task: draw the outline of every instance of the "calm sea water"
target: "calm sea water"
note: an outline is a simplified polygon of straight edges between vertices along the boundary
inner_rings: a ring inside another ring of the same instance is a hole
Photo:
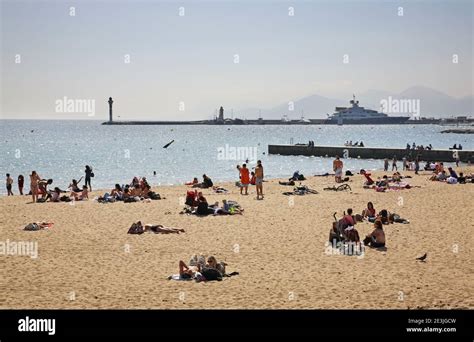
[[[332,158],[268,155],[268,144],[281,144],[314,141],[316,145],[342,145],[346,140],[363,141],[365,146],[404,147],[407,142],[426,145],[430,143],[436,148],[445,148],[461,143],[465,149],[474,149],[474,137],[470,135],[444,134],[439,132],[447,127],[432,125],[366,126],[268,126],[102,126],[99,121],[40,121],[0,120],[0,176],[0,193],[5,193],[5,173],[10,173],[15,181],[13,192],[17,193],[17,176],[22,173],[25,177],[25,189],[29,190],[29,174],[35,169],[42,178],[54,178],[54,185],[65,189],[72,178],[78,178],[84,175],[84,165],[92,165],[95,175],[92,181],[93,188],[111,188],[116,183],[129,183],[134,176],[146,176],[152,185],[179,184],[206,173],[215,181],[233,181],[238,179],[236,167],[243,160],[233,160],[232,148],[248,148],[247,152],[256,154],[257,158],[263,161],[266,177],[290,177],[295,170],[300,170],[305,176],[331,171]],[[346,159],[345,166],[349,169],[381,169],[383,162],[379,160]],[[162,147],[171,140],[175,141],[166,150]]]

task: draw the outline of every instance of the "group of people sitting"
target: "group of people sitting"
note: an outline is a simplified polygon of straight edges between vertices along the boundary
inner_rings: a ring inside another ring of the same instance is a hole
[[[427,146],[426,147],[422,145],[416,145],[413,141],[413,145],[412,143],[411,147],[409,143],[407,143],[406,148],[408,150],[430,150],[432,149],[432,145],[430,144]]]
[[[462,150],[463,148],[461,144],[457,145],[458,144],[454,144],[453,147],[448,148],[451,150]]]
[[[385,247],[386,241],[383,225],[394,223],[409,223],[409,221],[400,217],[398,214],[388,212],[386,209],[381,210],[377,215],[377,213],[372,202],[368,202],[366,207],[361,214],[353,214],[352,208],[349,208],[340,220],[337,220],[335,213],[334,215],[335,221],[329,235],[329,242],[333,244],[350,242],[355,243],[360,243],[359,233],[355,227],[358,222],[362,222],[365,220],[374,223],[374,229],[370,234],[366,235],[362,242],[366,246],[377,248],[381,247]]]
[[[352,139],[351,141],[346,141],[344,145],[344,146],[353,147],[364,147],[364,145],[362,141],[358,142],[352,143]]]
[[[193,214],[201,216],[214,215],[227,215],[242,214],[243,210],[237,202],[233,201],[222,200],[222,206],[219,205],[219,202],[215,202],[213,205],[209,205],[208,201],[204,196],[202,192],[188,190],[186,196],[185,203],[186,207],[184,209],[181,213]]]
[[[38,186],[38,195],[42,195],[37,200],[38,203],[47,202],[64,202],[77,201],[88,200],[89,196],[89,189],[85,184],[81,188],[79,185],[82,179],[82,176],[79,180],[73,179],[68,187],[68,191],[62,190],[58,187],[56,187],[52,190],[48,190],[48,186],[53,183],[53,179],[41,179],[37,182]],[[65,194],[69,191],[69,196]]]
[[[122,201],[126,203],[137,202],[147,199],[150,200],[160,200],[161,196],[157,193],[151,190],[151,187],[145,177],[140,178],[134,177],[131,183],[126,185],[115,184],[115,187],[111,191],[106,193],[98,198],[98,202],[103,203],[107,203],[111,202]]]
[[[200,183],[196,177],[194,178],[192,182],[185,183],[187,184],[185,185],[190,185],[194,188],[211,188],[213,187],[213,183],[210,177],[209,177],[205,174],[203,174],[203,181]]]
[[[464,172],[460,172],[458,176],[457,172],[451,167],[448,167],[448,171],[445,170],[443,163],[436,163],[434,168],[433,173],[430,178],[431,181],[438,181],[445,182],[449,184],[458,184],[474,183],[474,175],[464,176]]]
[[[371,173],[363,169],[361,169],[359,173],[365,177],[364,186],[362,187],[369,189],[374,189],[379,192],[383,192],[387,190],[392,190],[409,189],[413,187],[406,182],[402,181],[403,178],[412,178],[409,176],[403,176],[397,171],[390,177],[385,175],[381,178],[379,177],[377,181],[374,181],[371,176]]]

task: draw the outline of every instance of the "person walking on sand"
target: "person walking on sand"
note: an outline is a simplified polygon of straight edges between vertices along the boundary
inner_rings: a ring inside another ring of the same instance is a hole
[[[85,168],[85,185],[88,186],[89,186],[89,191],[92,191],[91,184],[91,177],[95,176],[94,175],[92,169],[89,165],[86,165]]]
[[[263,182],[264,174],[263,167],[261,161],[262,160],[257,160],[257,165],[255,169],[255,175],[256,179],[255,180],[257,195],[257,200],[260,200],[264,198],[263,193]]]
[[[396,170],[397,172],[398,170],[397,164],[397,160],[396,156],[394,156],[392,162],[392,171]]]
[[[37,171],[32,171],[32,173],[30,176],[30,186],[33,202],[34,204],[37,200],[38,196],[38,183],[41,179],[39,175],[35,172]]]
[[[6,187],[8,196],[13,196],[12,188],[13,182],[13,178],[9,176],[11,175],[8,172],[6,175]]]
[[[240,176],[241,187],[240,188],[240,192],[241,196],[243,194],[242,192],[244,188],[245,190],[245,195],[248,195],[248,188],[250,181],[249,170],[246,166],[246,164],[243,164],[241,168],[239,168]]]
[[[19,175],[18,178],[18,186],[20,195],[23,195],[24,180],[24,176],[23,175]]]
[[[343,166],[343,162],[339,159],[339,156],[336,156],[336,158],[333,163],[333,169],[335,172],[335,179],[336,183],[341,183],[342,181]]]

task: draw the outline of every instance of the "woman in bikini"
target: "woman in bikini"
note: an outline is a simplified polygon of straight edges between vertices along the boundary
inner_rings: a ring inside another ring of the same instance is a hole
[[[35,172],[37,171],[32,171],[32,173],[30,176],[30,187],[32,195],[33,201],[34,204],[37,200],[38,196],[38,183],[41,179],[39,175]]]
[[[362,216],[369,219],[377,217],[376,216],[376,211],[372,202],[368,202],[367,204],[367,208],[362,211]]]

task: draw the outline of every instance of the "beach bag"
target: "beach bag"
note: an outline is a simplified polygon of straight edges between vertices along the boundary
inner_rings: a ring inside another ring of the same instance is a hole
[[[203,276],[206,280],[207,281],[211,281],[215,280],[220,281],[222,280],[222,275],[218,270],[213,268],[206,267],[201,270],[202,277]]]
[[[92,177],[94,177],[95,176],[93,172],[89,175]]]
[[[25,229],[23,230],[30,231],[36,231],[41,229],[38,224],[35,223],[31,223],[29,224],[23,228]]]

